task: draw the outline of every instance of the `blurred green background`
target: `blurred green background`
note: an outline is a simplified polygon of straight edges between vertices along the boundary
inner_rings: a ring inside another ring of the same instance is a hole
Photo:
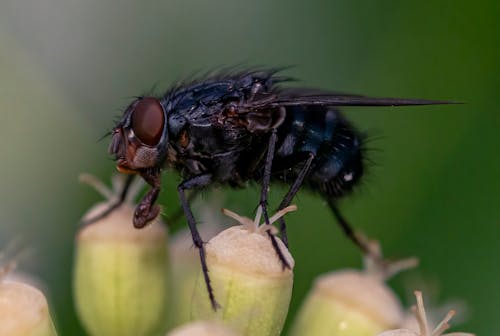
[[[73,310],[70,281],[74,236],[80,216],[99,198],[90,188],[77,184],[77,174],[88,171],[108,180],[115,167],[106,152],[108,140],[97,142],[133,96],[153,89],[160,92],[173,82],[196,71],[237,64],[262,65],[297,65],[286,73],[301,78],[303,85],[370,95],[455,100],[468,103],[463,105],[405,108],[351,108],[344,111],[359,127],[372,135],[370,158],[374,161],[360,190],[341,203],[346,215],[357,228],[381,240],[386,256],[419,256],[421,267],[390,281],[403,297],[416,285],[425,288],[437,304],[456,298],[467,304],[467,320],[459,328],[482,335],[500,335],[500,243],[500,152],[500,3],[495,1],[272,1],[218,1],[2,0],[0,4],[0,157],[0,247],[17,236],[35,252],[20,267],[37,276],[46,286],[60,335],[82,335]],[[300,211],[288,216],[291,248],[296,260],[296,278],[290,317],[294,314],[316,275],[334,269],[360,266],[360,253],[343,237],[323,201],[303,192],[296,200]],[[245,201],[252,196],[257,203],[257,189],[224,192],[224,206],[251,216],[254,206]],[[179,178],[170,173],[161,200],[169,213],[179,206],[174,187]],[[276,205],[285,189],[272,188],[272,202]]]

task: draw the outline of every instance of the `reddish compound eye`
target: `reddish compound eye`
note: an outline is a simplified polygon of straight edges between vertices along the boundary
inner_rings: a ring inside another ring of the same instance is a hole
[[[157,99],[152,97],[145,97],[138,102],[134,108],[132,116],[132,128],[137,138],[143,143],[149,146],[153,146],[157,145],[162,135],[164,124],[164,119],[163,108]]]

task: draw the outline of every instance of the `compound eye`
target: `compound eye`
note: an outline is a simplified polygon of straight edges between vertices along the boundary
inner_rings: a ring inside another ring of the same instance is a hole
[[[164,119],[163,108],[157,99],[152,97],[145,97],[136,104],[132,116],[132,128],[137,138],[143,143],[149,146],[156,146],[159,142],[163,131],[164,123]]]

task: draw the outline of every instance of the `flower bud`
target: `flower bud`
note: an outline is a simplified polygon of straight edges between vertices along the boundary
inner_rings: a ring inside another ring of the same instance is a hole
[[[398,326],[403,317],[403,309],[399,300],[389,287],[385,284],[384,280],[388,274],[414,264],[414,260],[400,262],[391,267],[385,265],[382,271],[380,261],[376,264],[366,259],[369,269],[365,271],[351,270],[345,270],[328,273],[316,279],[314,286],[300,310],[292,327],[290,335],[294,336],[305,335],[327,336],[335,335],[370,336],[394,326]],[[380,255],[377,244],[376,249]]]
[[[78,314],[89,335],[98,336],[156,335],[164,333],[167,313],[167,232],[158,219],[143,229],[135,229],[132,224],[134,208],[129,200],[104,218],[82,228],[77,236],[74,275],[74,292]],[[116,200],[111,196],[109,201],[93,208],[84,218],[91,218],[100,213]],[[104,190],[102,185],[87,176],[86,180],[96,185],[97,189]],[[105,190],[105,194],[111,194]]]
[[[253,221],[226,210],[223,212],[237,220],[243,225],[232,227],[220,233],[209,241],[206,245],[207,264],[214,291],[214,295],[221,307],[215,312],[211,306],[202,273],[200,272],[193,297],[192,310],[192,317],[199,319],[218,319],[245,335],[279,335],[281,331],[288,311],[293,282],[293,273],[291,269],[284,268],[271,243],[267,231],[275,228],[270,225],[259,225],[261,211],[259,207],[257,218]],[[289,265],[293,268],[294,261],[288,250],[279,238],[277,238],[278,245]],[[281,211],[271,219],[271,223],[287,212],[297,208],[292,206]]]
[[[192,323],[181,326],[169,332],[167,336],[224,336],[236,336],[240,335],[228,327],[214,321],[198,321]]]
[[[394,329],[392,330],[386,331],[379,334],[376,336],[419,336],[421,335],[413,330],[405,329]]]
[[[422,293],[419,291],[415,291],[414,295],[415,294],[417,302],[417,306],[412,309],[417,321],[419,331],[408,329],[395,329],[386,331],[379,334],[376,336],[444,336],[448,335],[459,336],[474,336],[473,334],[458,332],[450,334],[443,334],[450,326],[448,323],[455,314],[454,310],[449,311],[443,320],[431,331],[429,326],[423,301]]]
[[[20,282],[2,279],[2,273],[0,276],[0,335],[13,336],[56,336],[57,334],[50,316],[47,302],[45,296],[37,289],[29,285]],[[0,269],[1,274],[2,269],[6,273],[6,268]]]

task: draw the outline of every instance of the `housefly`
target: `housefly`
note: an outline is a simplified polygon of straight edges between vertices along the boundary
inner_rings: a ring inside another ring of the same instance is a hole
[[[337,200],[352,191],[362,178],[364,170],[364,136],[337,109],[341,106],[390,106],[444,104],[448,102],[415,99],[377,98],[301,88],[292,88],[282,85],[291,79],[280,75],[278,70],[253,70],[227,71],[173,87],[161,96],[141,96],[132,101],[113,130],[109,151],[116,161],[118,171],[132,175],[127,179],[129,185],[135,175],[141,176],[151,187],[136,208],[133,219],[134,227],[142,228],[159,214],[160,208],[155,203],[160,191],[161,173],[164,168],[172,168],[180,172],[183,180],[177,187],[180,203],[190,229],[194,245],[198,248],[205,281],[212,306],[216,309],[217,305],[208,274],[203,241],[197,230],[195,221],[185,191],[205,188],[215,184],[243,188],[250,180],[261,184],[260,202],[265,222],[269,223],[267,200],[270,182],[281,182],[290,186],[278,209],[287,207],[301,187],[317,192],[328,204],[345,234],[365,252],[369,254],[369,248],[356,234],[337,208]],[[284,267],[290,267],[278,247],[275,235],[267,233]],[[285,222],[280,219],[280,234],[284,244],[288,244]],[[121,203],[117,203],[99,217],[105,216]],[[127,186],[120,197],[122,201],[127,193]]]

